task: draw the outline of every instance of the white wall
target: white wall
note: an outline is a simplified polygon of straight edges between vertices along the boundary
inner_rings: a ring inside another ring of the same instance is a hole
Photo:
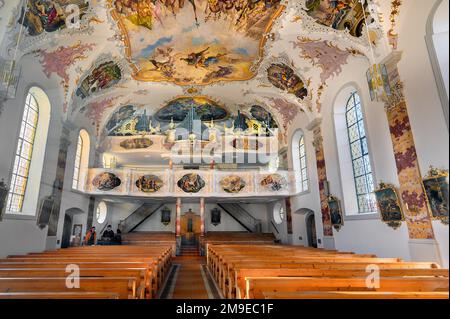
[[[221,224],[215,226],[211,224],[211,210],[218,206],[212,203],[206,203],[205,220],[205,228],[206,232],[223,231],[247,231],[241,225],[230,216],[222,210]],[[175,203],[165,205],[171,210],[171,223],[166,226],[161,223],[161,209],[153,215],[135,230],[138,231],[163,232],[171,232],[175,233],[175,224],[176,214]],[[107,221],[101,225],[95,225],[101,228],[107,223],[111,224],[114,230],[117,229],[119,222],[127,217],[139,207],[142,203],[125,203],[121,204],[115,203],[110,203],[108,206],[110,212],[107,217]],[[262,221],[262,232],[269,232],[267,212],[267,204],[241,204],[252,216]],[[191,210],[198,215],[200,214],[200,203],[182,203],[182,213],[188,212],[190,208]]]

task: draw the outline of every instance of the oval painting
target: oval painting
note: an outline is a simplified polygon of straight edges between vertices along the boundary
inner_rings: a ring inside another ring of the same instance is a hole
[[[153,143],[150,139],[146,138],[133,138],[131,139],[127,139],[121,142],[120,145],[123,148],[127,150],[140,149],[144,149],[148,148],[153,145]]]
[[[152,175],[144,175],[139,178],[136,182],[136,187],[141,191],[145,193],[155,193],[159,191],[164,185],[164,183],[158,176]]]
[[[98,190],[103,191],[110,191],[116,188],[122,184],[121,180],[114,174],[105,172],[105,173],[100,174],[95,177],[92,182],[93,186],[95,186]]]
[[[239,193],[246,187],[246,183],[241,177],[234,175],[232,176],[228,176],[224,178],[220,181],[220,184],[222,188],[225,192],[235,194]]]
[[[197,193],[201,191],[206,185],[206,184],[202,177],[197,174],[187,174],[182,177],[178,182],[178,187],[182,189],[184,192],[189,193]]]
[[[283,190],[287,188],[288,184],[287,180],[282,176],[278,174],[270,174],[261,180],[261,186],[267,190],[273,192],[277,192]]]

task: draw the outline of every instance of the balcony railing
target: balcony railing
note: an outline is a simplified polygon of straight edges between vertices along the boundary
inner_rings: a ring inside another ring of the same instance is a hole
[[[295,172],[280,170],[275,172],[263,171],[256,171],[188,170],[161,170],[111,169],[100,168],[86,170],[84,174],[84,181],[81,185],[79,191],[94,195],[103,195],[162,198],[167,197],[214,197],[221,198],[278,197],[287,197],[300,193]]]

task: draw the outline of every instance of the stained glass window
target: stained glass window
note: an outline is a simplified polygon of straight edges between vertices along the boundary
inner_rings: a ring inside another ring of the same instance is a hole
[[[83,146],[83,139],[81,135],[81,133],[78,138],[77,148],[76,152],[74,169],[73,182],[72,188],[74,189],[78,189],[79,184],[80,172],[81,163]]]
[[[303,192],[308,190],[309,188],[309,184],[307,170],[307,160],[306,156],[305,139],[303,135],[302,135],[300,139],[299,146],[300,166],[300,172],[301,188]]]
[[[358,207],[360,213],[367,213],[377,211],[376,200],[374,193],[374,183],[368,145],[364,123],[364,119],[359,95],[355,91],[347,102],[346,113],[346,118],[351,155],[353,166],[353,171],[355,183]]]
[[[28,93],[21,123],[21,127],[18,141],[11,180],[11,186],[8,197],[7,204],[7,211],[17,213],[22,211],[25,194],[28,180],[33,151],[33,147],[34,143],[39,114],[39,108],[35,97],[30,93]]]

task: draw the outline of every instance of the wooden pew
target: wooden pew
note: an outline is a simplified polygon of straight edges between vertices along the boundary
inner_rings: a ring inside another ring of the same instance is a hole
[[[35,292],[12,292],[10,293],[0,293],[0,299],[119,299],[119,295],[117,293],[113,293],[103,292],[104,293],[96,292]]]
[[[385,300],[392,299],[449,299],[449,292],[381,292],[347,291],[315,291],[308,292],[294,292],[290,293],[276,292],[264,292],[258,296],[261,299],[381,299]]]
[[[303,269],[299,268],[291,269],[253,269],[245,268],[235,269],[235,279],[229,283],[228,289],[226,292],[228,298],[241,298],[245,295],[246,283],[246,278],[259,277],[313,277],[352,278],[366,278],[370,273],[364,268],[351,267],[353,268],[346,268],[330,270],[314,269]],[[407,269],[401,269],[401,265],[394,269],[380,269],[380,278],[393,277],[403,278],[432,277],[440,277],[448,279],[449,277],[449,269]]]
[[[412,278],[400,278],[396,277],[380,278],[380,288],[367,288],[366,278],[339,278],[327,277],[315,278],[302,277],[304,278],[294,277],[276,278],[270,277],[260,278],[254,277],[246,278],[246,286],[245,299],[259,299],[264,297],[264,293],[269,292],[284,292],[317,291],[369,291],[392,292],[448,292],[449,288],[449,283],[448,278],[431,278],[426,277]]]
[[[269,298],[274,294],[282,296],[289,294],[303,293],[299,298],[305,298],[309,296],[313,298],[340,298],[333,292],[344,291],[357,291],[362,293],[354,298],[366,298],[372,292],[374,299],[390,296],[394,298],[428,298],[448,296],[448,269],[441,269],[438,264],[430,262],[406,262],[399,258],[379,258],[371,254],[357,254],[332,250],[328,250],[276,245],[267,245],[253,246],[246,244],[234,244],[230,245],[209,245],[207,254],[208,268],[222,290],[224,296],[231,298]],[[375,290],[367,288],[366,280],[372,270],[366,267],[375,265],[380,269],[381,288]]]
[[[98,292],[117,293],[120,299],[144,299],[144,291],[143,287],[137,287],[136,280],[135,278],[125,277],[102,277],[80,278],[80,287],[75,289],[68,288],[66,284],[67,277],[20,277],[15,278],[0,278],[0,292],[6,293],[15,292],[92,292]]]
[[[129,246],[133,248],[121,246],[92,246],[29,254],[25,256],[10,256],[8,258],[0,260],[0,277],[12,278],[13,277],[29,277],[32,270],[32,277],[47,277],[67,276],[66,269],[68,265],[75,264],[80,267],[80,275],[83,279],[90,276],[107,278],[112,277],[134,277],[138,291],[143,287],[144,296],[149,297],[155,297],[164,282],[166,276],[170,269],[172,260],[172,247],[156,245],[151,247],[145,246]],[[140,293],[138,297],[142,297]]]

